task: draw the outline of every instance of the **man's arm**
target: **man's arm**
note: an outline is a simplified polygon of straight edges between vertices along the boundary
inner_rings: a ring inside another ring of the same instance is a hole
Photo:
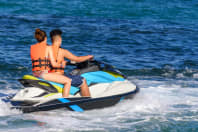
[[[82,62],[93,58],[93,56],[92,55],[82,56],[76,56],[67,50],[63,49],[62,50],[64,57],[72,61],[78,62]]]

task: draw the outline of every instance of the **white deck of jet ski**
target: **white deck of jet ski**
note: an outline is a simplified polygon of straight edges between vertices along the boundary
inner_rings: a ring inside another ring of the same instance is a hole
[[[95,98],[106,97],[121,94],[130,92],[136,90],[136,85],[127,80],[123,81],[116,81],[112,83],[101,83],[93,85],[89,87],[92,99],[93,98]],[[22,90],[18,93],[17,93],[15,97],[12,98],[12,101],[25,101],[34,102],[38,103],[36,105],[44,103],[54,99],[61,98],[62,98],[62,93],[55,93],[50,96],[42,97],[35,97],[45,92],[44,90],[34,87],[30,87]],[[77,95],[70,95],[69,98],[81,97],[80,93],[75,94]]]
[[[132,83],[127,80],[123,81],[116,81],[112,83],[103,83],[94,85],[90,87],[90,91],[92,98],[106,97],[116,95],[125,93],[133,91],[136,89],[136,86]]]

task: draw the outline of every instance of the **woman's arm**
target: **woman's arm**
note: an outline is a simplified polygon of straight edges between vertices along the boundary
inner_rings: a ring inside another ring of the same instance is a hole
[[[49,59],[51,63],[52,67],[64,67],[64,65],[57,63],[53,55],[53,52],[51,46],[48,46],[48,53]]]
[[[64,57],[72,61],[78,62],[82,62],[93,58],[93,56],[92,55],[82,56],[76,56],[67,50],[63,49],[62,48],[62,52],[64,56]]]

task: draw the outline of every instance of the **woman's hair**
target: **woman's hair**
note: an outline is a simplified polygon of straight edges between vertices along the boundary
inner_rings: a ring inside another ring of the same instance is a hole
[[[51,31],[50,34],[51,41],[53,42],[55,36],[61,36],[62,35],[62,31],[59,29],[55,29]]]
[[[41,42],[45,40],[45,37],[47,37],[46,32],[40,29],[36,29],[35,32],[35,37],[39,43],[40,42]]]

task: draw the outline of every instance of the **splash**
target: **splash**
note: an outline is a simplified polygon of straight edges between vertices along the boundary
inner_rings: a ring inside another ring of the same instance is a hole
[[[15,109],[11,109],[12,106],[7,99],[8,96],[13,94],[16,93],[16,90],[10,89],[2,90],[1,88],[0,93],[1,93],[0,100],[0,107],[1,105],[0,110],[0,116],[6,116],[18,114],[22,113],[20,111]],[[3,93],[6,92],[6,94]]]
[[[187,87],[188,85],[191,86],[192,83],[197,83],[196,81],[180,80],[177,81],[173,80],[159,81],[140,79],[135,79],[132,77],[129,79],[132,80],[140,87],[140,91],[133,99],[125,100],[114,106],[102,109],[99,109],[88,111],[81,113],[68,111],[65,109],[58,110],[45,112],[41,112],[29,114],[27,118],[36,120],[40,122],[44,122],[45,124],[40,131],[44,130],[47,131],[112,131],[133,130],[131,129],[138,130],[146,131],[153,130],[161,130],[165,125],[169,125],[168,122],[170,120],[176,124],[182,121],[189,123],[197,121],[198,117],[197,115],[198,109],[198,89],[193,87]]]
[[[170,121],[176,123],[183,121],[187,123],[197,122],[198,116],[197,117],[198,107],[198,87],[198,83],[196,79],[187,79],[179,78],[175,79],[169,78],[158,78],[154,76],[138,76],[132,77],[127,78],[136,84],[140,87],[140,92],[132,99],[122,101],[118,104],[114,106],[102,109],[99,109],[88,111],[81,113],[68,111],[64,109],[26,114],[23,114],[23,116],[15,116],[17,115],[21,115],[21,111],[10,109],[10,104],[0,101],[0,118],[2,117],[9,116],[9,120],[13,120],[14,124],[19,121],[19,127],[20,131],[27,131],[32,124],[34,126],[31,127],[32,131],[60,131],[60,132],[65,131],[121,131],[134,129],[135,130],[140,130],[141,127],[145,131],[149,131],[157,129],[161,129],[165,125],[169,126]],[[0,92],[10,94],[17,92],[17,90],[11,89],[9,84],[5,90],[1,89]],[[0,121],[3,123],[6,123],[10,121]],[[191,73],[193,71],[187,71]],[[24,124],[28,124],[23,127]],[[15,131],[13,130],[7,130],[10,131]]]
[[[1,105],[0,110],[0,116],[7,116],[19,114],[22,113],[20,111],[15,109],[11,109],[11,104],[5,102],[1,100],[0,101],[0,107]]]

